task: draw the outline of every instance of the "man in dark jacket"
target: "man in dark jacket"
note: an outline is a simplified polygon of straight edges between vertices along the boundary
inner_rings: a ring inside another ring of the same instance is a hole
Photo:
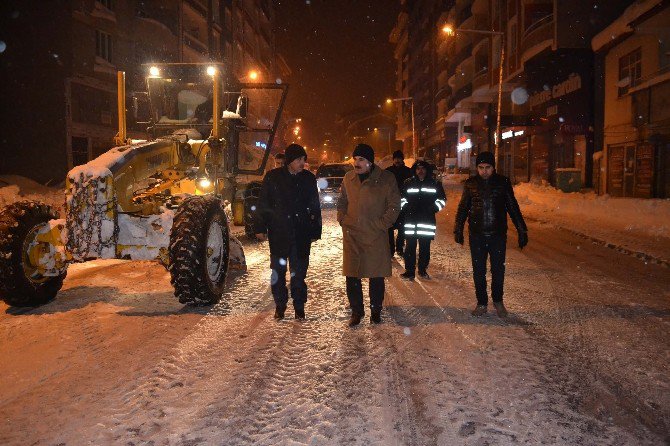
[[[442,184],[433,178],[431,166],[425,161],[420,160],[415,163],[412,170],[416,174],[404,183],[401,194],[401,207],[405,217],[403,227],[406,240],[406,248],[404,254],[405,272],[400,276],[404,279],[412,281],[415,276],[416,254],[417,240],[419,245],[419,257],[418,268],[419,276],[425,279],[430,279],[427,269],[430,259],[430,245],[435,236],[436,230],[436,221],[435,214],[444,208],[446,204],[446,198]]]
[[[468,179],[465,183],[463,193],[457,212],[454,233],[456,242],[462,245],[464,241],[463,231],[465,220],[469,219],[469,240],[472,260],[474,281],[478,306],[471,312],[475,316],[483,316],[487,311],[488,299],[486,277],[487,257],[490,257],[492,278],[492,300],[499,317],[506,317],[508,313],[503,303],[503,293],[507,232],[507,214],[509,214],[518,232],[518,244],[521,249],[528,243],[527,229],[509,179],[495,172],[495,158],[492,152],[481,152],[476,159],[478,175]]]
[[[283,319],[288,300],[288,292],[286,284],[287,263],[291,273],[290,285],[296,319],[305,319],[304,307],[307,299],[307,287],[305,280],[308,267],[311,242],[321,237],[322,223],[319,199],[315,175],[304,169],[307,155],[303,147],[296,144],[290,144],[285,151],[284,166],[269,171],[264,178],[257,207],[256,238],[262,241],[269,238],[272,274],[271,287],[276,306],[275,319]]]
[[[393,153],[393,164],[386,169],[394,175],[398,186],[398,190],[402,191],[403,185],[406,180],[412,177],[413,174],[411,169],[406,166],[404,162],[404,155],[402,151],[398,150]],[[393,226],[388,231],[391,257],[395,252],[402,257],[403,254],[405,238],[403,232],[403,219],[404,215],[402,211],[401,212]],[[394,237],[394,230],[398,230],[397,238]]]

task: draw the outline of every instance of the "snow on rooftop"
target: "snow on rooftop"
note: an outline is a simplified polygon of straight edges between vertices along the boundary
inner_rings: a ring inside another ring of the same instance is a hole
[[[613,40],[624,34],[633,32],[633,28],[629,24],[662,2],[664,0],[638,0],[626,9],[623,14],[602,31],[595,36],[592,40],[592,50],[597,51]]]

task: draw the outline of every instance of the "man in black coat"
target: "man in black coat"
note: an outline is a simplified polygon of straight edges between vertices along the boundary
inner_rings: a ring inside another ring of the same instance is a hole
[[[406,248],[404,254],[405,272],[400,276],[404,279],[412,281],[415,277],[416,255],[417,241],[419,246],[419,255],[418,268],[419,276],[424,279],[430,279],[427,269],[430,259],[430,245],[435,236],[436,230],[436,221],[435,214],[444,208],[446,204],[446,198],[442,184],[433,178],[431,165],[425,161],[419,160],[414,165],[412,170],[416,174],[405,182],[401,190],[401,208],[404,214],[404,220],[403,227],[406,240]]]
[[[411,169],[406,166],[404,162],[404,155],[402,151],[398,150],[393,153],[393,164],[386,169],[394,175],[398,186],[398,190],[402,191],[403,185],[406,180],[412,177],[413,174]],[[401,212],[393,226],[388,231],[391,257],[395,251],[398,255],[403,256],[403,254],[405,239],[403,232],[403,221],[404,215],[402,211]],[[397,238],[394,237],[394,230],[398,230]]]
[[[304,169],[307,155],[303,147],[296,144],[290,144],[285,151],[284,166],[269,171],[264,178],[257,207],[256,232],[257,239],[263,241],[267,238],[269,242],[272,273],[271,287],[276,306],[275,319],[283,320],[288,300],[288,290],[286,286],[287,263],[291,273],[290,285],[296,319],[305,319],[304,307],[307,300],[307,286],[305,282],[309,261],[311,242],[321,238],[322,225],[321,212],[315,175]]]
[[[507,215],[508,213],[518,232],[518,244],[521,249],[528,244],[527,228],[515,197],[511,183],[508,178],[495,172],[495,158],[493,153],[485,151],[476,157],[477,176],[469,178],[465,183],[464,188],[457,212],[454,233],[456,242],[462,245],[464,241],[463,231],[465,220],[469,219],[469,240],[472,260],[474,281],[478,306],[471,312],[475,316],[483,316],[487,311],[488,299],[486,277],[486,260],[490,256],[492,279],[492,300],[499,317],[506,317],[508,313],[503,303],[503,293],[507,232]]]

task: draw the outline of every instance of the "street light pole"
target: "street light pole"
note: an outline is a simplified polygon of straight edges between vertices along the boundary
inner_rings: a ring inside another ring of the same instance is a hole
[[[499,73],[498,85],[497,106],[496,128],[495,141],[495,152],[494,156],[497,164],[499,155],[499,149],[501,138],[501,107],[502,97],[503,75],[504,49],[504,32],[500,31],[477,30],[473,29],[467,29],[453,28],[446,24],[441,30],[447,35],[452,36],[457,32],[471,33],[476,34],[495,35],[500,36],[500,50]]]
[[[414,105],[413,97],[405,97],[401,98],[396,98],[388,99],[387,102],[399,102],[410,101],[411,109],[412,134],[412,141],[413,157],[416,161],[417,157],[417,139],[415,129]]]

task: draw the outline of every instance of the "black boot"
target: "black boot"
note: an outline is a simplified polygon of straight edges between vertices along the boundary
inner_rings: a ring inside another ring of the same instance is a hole
[[[295,319],[298,320],[305,320],[306,318],[304,308],[298,309],[297,307],[295,310]]]
[[[274,319],[279,320],[285,319],[284,318],[286,308],[285,307],[281,307],[277,306],[274,315]]]
[[[372,323],[378,324],[381,323],[381,310],[374,310],[371,312],[370,321]]]
[[[359,324],[360,324],[363,315],[358,314],[353,312],[348,323],[349,328],[350,327],[353,327]]]

